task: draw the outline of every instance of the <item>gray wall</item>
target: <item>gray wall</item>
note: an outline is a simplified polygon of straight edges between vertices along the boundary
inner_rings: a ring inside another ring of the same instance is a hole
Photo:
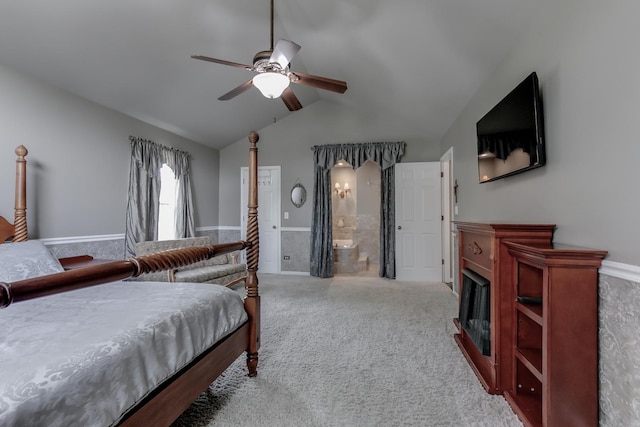
[[[404,141],[408,144],[402,161],[436,161],[440,158],[439,143],[425,140],[421,135],[416,135],[398,118],[372,116],[365,111],[352,110],[327,101],[320,101],[309,105],[280,121],[260,130],[259,153],[259,164],[265,166],[281,165],[282,201],[282,212],[288,211],[290,215],[288,220],[282,219],[282,227],[310,227],[314,168],[311,147],[317,145],[344,143],[396,141]],[[240,226],[240,168],[247,165],[248,140],[245,138],[220,151],[220,226]],[[306,187],[308,195],[306,204],[297,210],[290,201],[289,192],[298,179]]]
[[[610,255],[607,259],[640,266],[638,245],[640,230],[636,225],[640,204],[638,189],[638,160],[640,156],[640,145],[638,135],[638,115],[640,111],[640,56],[636,54],[640,28],[636,21],[640,13],[640,1],[603,2],[594,0],[557,1],[534,23],[530,32],[471,100],[442,141],[441,152],[454,147],[454,175],[459,185],[459,214],[456,219],[468,221],[506,221],[554,223],[558,225],[554,241],[608,250]],[[475,122],[532,71],[537,71],[540,81],[545,113],[547,163],[545,167],[491,183],[479,184],[477,176]]]
[[[599,287],[599,374],[600,426],[640,425],[640,374],[638,330],[640,326],[640,254],[637,243],[640,239],[637,219],[640,208],[637,165],[640,154],[638,131],[638,115],[640,111],[640,56],[636,55],[640,31],[637,20],[640,15],[640,2],[629,0],[606,2],[595,0],[566,0],[556,3],[535,21],[529,34],[475,95],[442,140],[442,152],[454,146],[453,173],[459,184],[459,220],[469,221],[544,222],[557,224],[554,241],[608,250],[609,255],[600,272]],[[548,163],[545,167],[491,183],[478,184],[474,123],[532,71],[538,71],[544,103]]]
[[[218,174],[219,152],[78,97],[8,69],[0,65],[0,115],[2,125],[0,147],[0,170],[5,171],[0,184],[0,215],[13,219],[13,172],[15,168],[14,148],[21,144],[28,148],[28,216],[31,238],[46,238],[117,234],[124,233],[126,200],[130,153],[129,135],[151,139],[158,143],[190,152],[192,156],[192,178],[196,215],[196,226],[210,227],[218,225]]]

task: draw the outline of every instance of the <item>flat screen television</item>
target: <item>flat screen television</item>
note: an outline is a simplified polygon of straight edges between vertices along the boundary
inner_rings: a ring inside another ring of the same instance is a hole
[[[545,162],[545,143],[543,121],[543,112],[537,75],[533,72],[477,122],[477,146],[479,182],[484,183],[489,182],[543,166]]]

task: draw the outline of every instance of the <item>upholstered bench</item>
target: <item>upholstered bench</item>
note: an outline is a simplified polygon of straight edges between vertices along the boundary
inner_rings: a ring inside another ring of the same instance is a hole
[[[237,263],[237,254],[224,254],[177,269],[166,271],[141,275],[137,280],[150,281],[185,282],[213,283],[227,286],[231,286],[246,279],[246,264]],[[209,236],[159,241],[150,241],[140,242],[135,245],[136,256],[141,256],[172,249],[197,246],[211,245]]]

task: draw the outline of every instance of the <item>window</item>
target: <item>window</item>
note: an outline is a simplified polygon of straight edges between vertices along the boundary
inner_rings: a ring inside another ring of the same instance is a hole
[[[130,136],[131,148],[131,160],[126,217],[125,242],[125,257],[134,256],[136,243],[151,240],[191,237],[195,236],[195,230],[190,179],[190,153],[159,145],[151,141]],[[159,206],[161,197],[163,207]]]
[[[167,164],[163,164],[161,171],[161,175],[159,205],[158,232],[158,240],[170,240],[176,238],[175,214],[177,199],[177,181],[175,177],[174,172]]]

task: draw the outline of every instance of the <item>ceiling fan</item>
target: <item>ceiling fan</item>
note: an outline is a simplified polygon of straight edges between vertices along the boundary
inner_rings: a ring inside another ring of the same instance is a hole
[[[274,48],[273,38],[274,18],[274,0],[271,0],[271,13],[270,50],[255,53],[252,66],[201,55],[192,55],[191,58],[240,68],[258,73],[251,79],[218,98],[220,100],[229,100],[248,90],[253,86],[257,87],[266,98],[281,98],[290,111],[295,111],[301,109],[302,105],[288,84],[294,83],[313,87],[338,93],[344,93],[347,89],[347,84],[343,81],[307,74],[290,70],[289,66],[292,59],[301,47],[292,41],[280,39]]]

